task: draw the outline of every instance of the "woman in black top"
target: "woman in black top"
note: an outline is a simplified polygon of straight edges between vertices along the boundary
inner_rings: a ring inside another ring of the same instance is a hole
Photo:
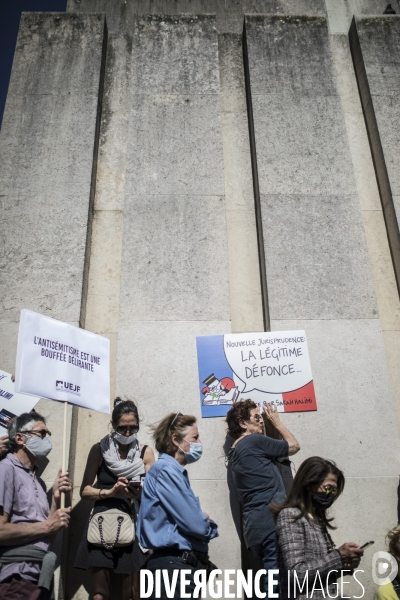
[[[81,499],[95,500],[94,513],[102,512],[108,509],[115,508],[131,515],[135,521],[137,502],[140,496],[140,487],[136,492],[127,486],[131,480],[139,483],[155,460],[153,450],[147,446],[140,447],[137,437],[139,422],[137,407],[132,401],[116,398],[111,423],[114,431],[92,447],[89,454],[81,488]],[[92,544],[87,541],[87,525],[76,557],[74,568],[91,569],[93,586],[92,595],[93,600],[109,600],[111,578],[113,571],[121,581],[115,583],[122,587],[122,600],[139,599],[139,571],[147,559],[136,540],[130,545],[110,550]]]
[[[284,501],[286,496],[283,482],[277,466],[273,463],[273,459],[294,454],[299,451],[300,447],[296,439],[281,422],[275,406],[267,405],[264,409],[265,415],[284,439],[278,440],[267,437],[264,433],[264,424],[259,407],[250,399],[237,401],[227,413],[228,434],[236,439],[228,453],[228,462],[243,510],[243,532],[245,543],[267,571],[265,579],[265,588],[268,598],[268,569],[278,569],[277,563],[274,520],[268,505],[272,502],[280,503]]]

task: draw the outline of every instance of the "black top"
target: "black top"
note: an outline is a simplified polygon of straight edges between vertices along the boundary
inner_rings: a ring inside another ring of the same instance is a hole
[[[229,451],[228,460],[240,501],[243,505],[243,531],[245,540],[248,547],[262,542],[275,531],[274,521],[268,505],[271,501],[282,503],[286,497],[284,485],[278,467],[274,464],[273,459],[288,455],[288,442],[283,440],[276,440],[261,434],[253,434],[245,437],[233,448]]]
[[[104,459],[103,459],[97,472],[97,478],[96,482],[93,487],[100,489],[111,489],[118,482],[118,478],[108,467]],[[116,498],[115,500],[119,500],[117,504],[121,504],[121,501],[126,504],[130,505],[131,504],[130,500],[126,497],[121,496]],[[108,504],[111,499],[105,498],[95,502],[96,507],[100,506],[104,506],[103,500]],[[140,456],[142,460],[145,452],[148,446],[144,445],[141,451]],[[118,508],[120,507],[116,506]]]
[[[94,487],[98,489],[110,489],[117,483],[118,479],[116,475],[111,472],[106,463],[103,459],[97,472],[97,479]],[[140,456],[142,460],[145,452],[148,446],[144,445],[141,451]]]

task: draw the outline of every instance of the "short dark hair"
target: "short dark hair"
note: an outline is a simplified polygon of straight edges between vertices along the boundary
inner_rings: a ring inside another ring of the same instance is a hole
[[[227,433],[232,437],[236,439],[240,437],[243,433],[242,429],[239,422],[242,420],[247,422],[250,418],[250,411],[258,407],[256,403],[250,399],[245,400],[241,399],[233,404],[226,416],[225,422],[228,424]]]
[[[327,517],[325,509],[313,507],[312,498],[313,489],[320,486],[329,474],[337,476],[337,493],[334,499],[337,499],[343,491],[345,483],[345,478],[343,473],[332,460],[322,458],[317,456],[313,456],[305,460],[298,469],[293,481],[290,491],[284,504],[280,505],[270,505],[271,510],[276,516],[285,508],[296,508],[300,510],[300,514],[294,518],[297,520],[305,515],[308,519],[308,514],[314,514],[321,519],[324,524],[331,529],[336,529],[330,523],[333,519]]]
[[[23,413],[19,416],[12,419],[8,425],[7,429],[8,429],[9,440],[8,443],[10,452],[15,452],[18,446],[15,442],[15,434],[26,431],[27,432],[30,430],[26,427],[31,423],[42,421],[45,425],[46,423],[45,418],[34,410],[30,411],[32,412],[27,413]]]
[[[111,418],[113,426],[116,427],[120,419],[124,414],[128,414],[133,413],[137,421],[137,425],[139,426],[139,419],[138,410],[136,404],[132,400],[128,399],[121,399],[120,397],[116,397],[114,401],[114,406]]]

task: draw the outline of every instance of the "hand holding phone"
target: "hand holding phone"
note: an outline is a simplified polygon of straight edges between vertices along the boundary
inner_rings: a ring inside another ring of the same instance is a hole
[[[371,541],[367,542],[361,546],[359,547],[364,550],[374,544],[374,541]]]
[[[136,491],[140,489],[141,487],[141,482],[139,481],[130,481],[127,487],[132,489],[132,491]]]

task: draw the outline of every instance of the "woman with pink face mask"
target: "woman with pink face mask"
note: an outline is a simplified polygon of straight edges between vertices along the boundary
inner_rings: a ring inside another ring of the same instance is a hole
[[[90,450],[81,487],[81,499],[95,500],[93,515],[113,508],[129,515],[135,522],[137,510],[137,503],[141,494],[141,483],[150,466],[156,461],[151,447],[140,445],[137,436],[139,429],[139,419],[137,407],[133,401],[115,398],[111,421],[112,431]],[[92,574],[92,600],[107,600],[111,598],[110,591],[117,586],[121,589],[120,596],[122,600],[139,599],[139,572],[146,560],[146,555],[141,549],[136,539],[129,545],[110,549],[90,543],[87,539],[88,523],[75,560],[74,568],[90,569]]]

